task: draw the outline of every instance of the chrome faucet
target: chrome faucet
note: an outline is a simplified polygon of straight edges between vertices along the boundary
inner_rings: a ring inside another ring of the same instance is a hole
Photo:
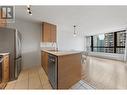
[[[57,42],[52,42],[52,47],[56,50],[58,50],[58,46]]]

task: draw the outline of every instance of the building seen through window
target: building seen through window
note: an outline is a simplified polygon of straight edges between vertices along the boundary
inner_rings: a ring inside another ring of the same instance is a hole
[[[126,36],[126,32],[127,31],[123,30],[121,31],[120,31],[109,33],[102,34],[93,36],[91,36],[91,51],[95,52],[99,52],[112,53],[116,53],[123,54],[125,49],[125,44]]]

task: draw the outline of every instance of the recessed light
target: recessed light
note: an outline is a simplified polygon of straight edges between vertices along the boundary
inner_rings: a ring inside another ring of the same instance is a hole
[[[28,5],[27,6],[27,13],[28,11],[29,15],[32,15],[32,12],[30,7],[32,6]]]
[[[32,13],[33,12],[29,11],[29,14],[32,15]]]

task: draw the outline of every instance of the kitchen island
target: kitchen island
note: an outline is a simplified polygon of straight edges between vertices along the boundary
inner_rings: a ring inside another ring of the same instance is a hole
[[[80,80],[81,80],[81,52],[77,51],[63,51],[47,50],[43,49],[42,52],[42,66],[47,74],[50,82],[53,88],[56,89],[69,89],[69,88]]]

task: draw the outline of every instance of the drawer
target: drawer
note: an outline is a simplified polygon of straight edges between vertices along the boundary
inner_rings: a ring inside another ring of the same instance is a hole
[[[9,69],[5,69],[4,68],[3,73],[9,72]]]
[[[9,58],[7,57],[8,58],[4,58],[4,63],[8,63],[9,62]]]
[[[3,82],[7,81],[6,82],[9,81],[9,71],[4,71],[3,75],[2,76],[2,81],[5,81]]]
[[[3,65],[3,70],[8,69],[9,69],[9,61],[7,60],[5,61],[4,61],[2,65]]]
[[[5,82],[9,81],[9,75],[10,77],[9,72],[9,57],[10,56],[7,55],[3,56],[4,60],[3,58],[2,67],[2,81],[6,81]]]
[[[4,56],[4,59],[9,59],[9,57],[8,56]]]

